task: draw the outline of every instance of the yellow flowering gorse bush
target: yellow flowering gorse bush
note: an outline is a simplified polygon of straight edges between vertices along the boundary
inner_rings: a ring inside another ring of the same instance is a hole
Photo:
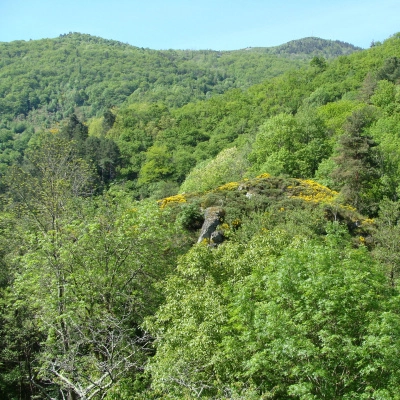
[[[267,179],[271,177],[272,176],[268,173],[264,173],[262,174],[257,176],[256,178],[259,179]]]
[[[184,203],[187,201],[184,195],[182,194],[176,194],[178,195],[171,196],[158,201],[160,205],[161,208],[165,208],[165,207],[174,203]]]
[[[235,190],[239,187],[239,183],[237,182],[229,182],[217,188],[218,191],[231,190]]]
[[[319,203],[330,203],[334,201],[338,196],[338,192],[332,190],[312,180],[296,179],[301,185],[295,187],[291,186],[288,186],[288,189],[293,189],[292,197],[301,199],[308,202]]]

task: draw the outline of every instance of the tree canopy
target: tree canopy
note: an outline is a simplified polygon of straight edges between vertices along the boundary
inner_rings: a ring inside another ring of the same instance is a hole
[[[400,322],[399,243],[400,144],[399,33],[361,52],[346,43],[307,38],[273,48],[251,48],[229,52],[179,50],[157,51],[74,33],[54,39],[0,44],[0,397],[12,400],[44,399],[71,400],[218,399],[399,399]]]

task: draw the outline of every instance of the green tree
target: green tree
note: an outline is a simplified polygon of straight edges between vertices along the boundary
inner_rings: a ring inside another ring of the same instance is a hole
[[[39,388],[43,396],[76,399],[102,398],[123,379],[139,380],[151,351],[152,338],[140,327],[144,317],[153,314],[164,297],[159,283],[172,270],[177,254],[185,249],[184,244],[179,250],[175,242],[176,228],[169,224],[168,210],[161,210],[156,203],[134,203],[126,196],[115,191],[113,195],[103,196],[97,199],[78,197],[64,198],[62,212],[58,213],[54,224],[40,224],[39,231],[29,215],[36,203],[19,211],[21,236],[23,247],[13,260],[17,267],[13,273],[12,285],[5,299],[7,309],[5,325],[6,332],[17,332],[19,328],[24,334],[17,335],[12,345],[24,349],[28,347],[35,350],[28,365],[30,383]],[[12,346],[7,346],[8,356],[12,362]],[[24,332],[23,327],[29,328],[29,332]]]
[[[172,157],[166,146],[154,145],[150,147],[146,153],[146,158],[144,163],[140,171],[139,176],[138,184],[147,184],[170,178],[173,174],[174,170],[172,163]]]
[[[382,68],[378,71],[377,75],[377,79],[380,80],[386,80],[392,82],[397,83],[400,77],[400,59],[397,57],[389,57],[391,58],[386,59]]]
[[[201,244],[192,248],[179,262],[177,273],[168,280],[166,287],[167,301],[158,311],[155,318],[148,318],[146,326],[156,338],[157,348],[156,356],[151,360],[148,369],[152,375],[154,388],[162,395],[171,395],[177,397],[195,398],[212,396],[215,392],[215,367],[216,351],[223,335],[222,329],[227,321],[226,311],[223,305],[222,289],[219,285],[223,266],[214,264],[215,256],[206,246]]]
[[[288,114],[279,114],[269,119],[261,128],[253,145],[253,149],[249,156],[250,161],[253,162],[252,169],[257,173],[268,172],[274,175],[285,174],[295,177],[312,177],[318,168],[319,163],[330,155],[331,151],[331,146],[327,139],[327,131],[321,119],[315,113],[312,107],[307,107],[297,113],[296,117]]]
[[[314,56],[310,62],[310,66],[315,68],[317,71],[321,72],[325,70],[327,66],[327,63],[324,57]]]
[[[157,338],[157,352],[149,366],[155,388],[160,396],[195,398],[267,398],[282,399],[294,397],[299,399],[322,398],[367,398],[383,396],[396,396],[400,377],[398,371],[399,320],[397,311],[398,293],[391,291],[381,267],[376,264],[363,246],[357,249],[346,246],[348,234],[345,228],[336,223],[328,225],[325,241],[308,240],[300,236],[294,238],[282,229],[260,230],[247,243],[229,242],[214,250],[207,249],[201,244],[196,246],[180,261],[176,276],[171,277],[166,284],[167,301],[146,325]],[[387,347],[380,347],[387,340]]]
[[[36,138],[37,140],[26,153],[26,163],[24,168],[13,166],[5,178],[8,189],[7,195],[9,199],[8,209],[12,214],[16,223],[16,234],[20,241],[20,251],[13,251],[12,264],[14,268],[11,281],[17,285],[19,274],[27,274],[32,281],[30,289],[40,291],[50,282],[46,281],[45,264],[41,265],[38,259],[32,260],[22,257],[25,253],[32,254],[37,248],[46,260],[46,267],[51,271],[54,284],[52,294],[56,303],[54,316],[59,334],[66,345],[66,327],[61,318],[65,311],[66,303],[65,291],[67,286],[65,266],[61,260],[62,236],[63,229],[68,220],[74,217],[67,211],[77,197],[92,195],[93,183],[91,169],[84,161],[76,157],[73,143],[57,135],[43,134]],[[30,291],[21,294],[21,301],[15,295],[19,290],[14,286],[12,291],[6,293],[6,329],[10,332],[24,332],[16,334],[15,341],[11,341],[6,353],[10,362],[12,357],[19,362],[20,369],[15,378],[30,388],[31,396],[38,391],[43,392],[43,384],[37,369],[40,344],[44,337],[41,325],[35,317],[37,310],[36,306],[41,300],[40,295],[29,297]],[[36,270],[31,268],[36,264]]]
[[[94,165],[102,182],[108,183],[116,177],[117,173],[117,169],[120,164],[120,152],[116,143],[111,139],[104,137],[97,138],[97,137],[90,136],[85,140],[84,147],[85,158]]]
[[[63,136],[69,140],[74,140],[78,145],[86,140],[88,136],[88,127],[80,121],[75,114],[71,114],[66,124],[62,128],[60,132],[62,136]]]
[[[241,180],[247,168],[247,163],[243,155],[235,146],[221,151],[214,159],[205,161],[197,165],[188,175],[186,179],[182,184],[180,188],[180,192],[200,192],[214,188],[228,182]]]
[[[364,129],[370,125],[373,120],[373,115],[370,108],[365,108],[354,112],[347,120],[344,126],[345,134],[339,138],[338,156],[334,158],[337,167],[332,173],[332,177],[336,185],[341,188],[341,193],[344,199],[344,201],[354,206],[361,212],[373,212],[376,199],[376,193],[379,175],[379,159],[375,148],[377,144],[372,138],[364,133]]]
[[[394,111],[398,110],[398,102],[396,102],[396,87],[393,83],[386,80],[383,80],[378,82],[374,93],[371,97],[372,104],[381,108],[389,115],[393,114]]]
[[[86,162],[77,157],[74,143],[60,136],[45,133],[37,137],[36,141],[26,153],[26,161],[23,167],[14,166],[10,170],[6,180],[8,188],[8,193],[12,200],[13,207],[20,209],[27,219],[44,232],[58,232],[58,222],[65,213],[67,203],[72,197],[92,195],[94,190],[92,170]]]
[[[391,285],[394,286],[397,284],[399,273],[398,267],[400,260],[400,249],[399,245],[400,231],[400,227],[399,223],[400,219],[400,203],[391,201],[386,198],[381,201],[379,211],[377,222],[378,229],[375,235],[375,239],[377,243],[373,253],[378,260],[387,268],[387,272]]]

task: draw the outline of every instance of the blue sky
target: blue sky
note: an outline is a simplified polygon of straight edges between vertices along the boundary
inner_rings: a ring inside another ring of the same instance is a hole
[[[368,47],[372,41],[382,41],[400,30],[400,0],[297,0],[283,0],[279,1],[255,0],[111,0],[0,0],[0,42],[58,37],[62,33],[79,32],[121,41],[136,46],[157,49],[201,49],[228,50],[260,46],[265,47],[279,45],[291,40],[312,36],[328,39],[345,41],[364,48]]]

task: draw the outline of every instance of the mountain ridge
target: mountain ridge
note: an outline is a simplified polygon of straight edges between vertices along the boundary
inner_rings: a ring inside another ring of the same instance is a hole
[[[363,49],[348,42],[331,39],[326,39],[312,36],[291,40],[275,46],[248,46],[247,48],[243,48],[231,50],[201,49],[196,50],[190,49],[171,48],[167,49],[155,49],[136,45],[112,39],[103,38],[99,36],[76,32],[70,32],[65,34],[61,34],[57,37],[25,40],[0,41],[0,45],[5,44],[37,42],[41,41],[54,40],[73,38],[73,37],[82,39],[92,43],[99,43],[108,44],[113,46],[128,47],[145,50],[149,50],[162,52],[171,50],[184,52],[189,51],[199,52],[210,51],[220,53],[227,53],[248,50],[266,52],[273,54],[280,53],[280,49],[283,49],[291,47],[301,47],[297,44],[313,44],[321,48],[321,43],[325,48],[333,44],[341,46],[350,50],[344,54],[350,54],[351,50],[356,51]],[[305,53],[309,54],[310,50]]]
[[[267,47],[250,47],[243,50],[271,53],[269,54],[284,55],[302,54],[309,55],[320,55],[330,58],[342,55],[347,55],[353,52],[363,50],[362,48],[346,42],[335,40],[324,39],[317,37],[305,37],[287,42],[277,46]],[[333,54],[328,53],[326,49],[334,50]]]
[[[76,107],[81,108],[85,118],[91,117],[113,106],[118,106],[127,100],[135,102],[164,102],[170,106],[179,107],[192,101],[202,100],[234,88],[244,89],[292,69],[297,69],[306,65],[315,55],[331,58],[335,55],[350,51],[347,46],[341,53],[339,46],[323,39],[296,41],[283,47],[268,48],[249,52],[245,50],[229,51],[199,50],[154,50],[141,48],[119,42],[85,34],[71,33],[56,38],[26,41],[0,42],[0,112],[4,117],[14,118],[20,115],[26,116],[34,110],[45,110],[45,114],[53,113],[52,122],[59,121],[71,114]],[[320,49],[311,50],[317,43]]]

